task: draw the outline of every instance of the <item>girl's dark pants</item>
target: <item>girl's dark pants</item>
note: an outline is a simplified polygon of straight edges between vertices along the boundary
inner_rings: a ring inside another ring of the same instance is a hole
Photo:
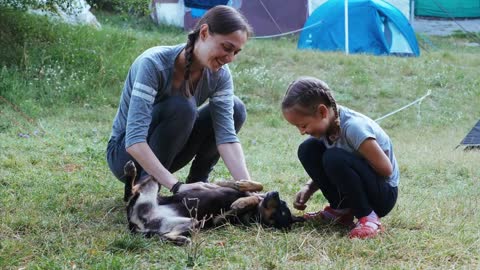
[[[351,208],[355,217],[359,218],[369,215],[372,210],[380,217],[387,215],[392,209],[396,203],[398,192],[397,187],[391,187],[384,179],[376,173],[366,160],[347,151],[339,148],[333,148],[327,149],[325,145],[322,141],[315,138],[309,138],[300,145],[298,151],[298,156],[303,166],[310,177],[318,186],[329,203],[332,208],[336,209]]]
[[[201,181],[206,182],[213,167],[218,161],[220,156],[217,149],[209,104],[197,109],[194,97],[188,98],[180,96],[171,96],[153,106],[152,119],[148,133],[147,142],[150,147],[163,166],[172,173],[180,169],[193,160],[186,182],[188,183]],[[127,161],[131,160],[135,161],[125,150],[125,136],[117,138],[110,138],[107,149],[107,161],[110,168],[116,178],[125,183],[126,181],[123,168]],[[240,99],[234,96],[234,123],[237,134],[246,119],[246,108]],[[138,171],[137,179],[147,175],[138,163],[135,163]]]

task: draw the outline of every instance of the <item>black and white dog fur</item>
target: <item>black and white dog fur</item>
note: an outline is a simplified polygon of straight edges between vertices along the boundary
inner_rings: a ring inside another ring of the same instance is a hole
[[[133,162],[129,161],[124,168],[127,178],[126,185],[132,185],[132,193],[127,204],[127,217],[129,225],[129,230],[133,233],[141,233],[147,236],[157,235],[166,240],[179,244],[185,244],[190,242],[188,235],[194,228],[204,228],[218,226],[227,222],[247,225],[253,222],[257,222],[265,226],[281,229],[290,229],[292,223],[303,221],[303,218],[293,216],[284,201],[280,200],[279,193],[274,191],[264,194],[256,193],[264,189],[260,183],[245,180],[237,181],[222,181],[215,183],[220,187],[206,190],[191,190],[175,194],[171,196],[159,196],[160,187],[157,181],[150,177],[138,184],[134,183],[136,176],[136,169]]]

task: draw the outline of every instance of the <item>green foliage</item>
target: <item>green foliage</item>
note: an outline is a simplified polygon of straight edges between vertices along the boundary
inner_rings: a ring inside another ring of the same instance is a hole
[[[92,8],[108,11],[112,11],[122,13],[126,13],[139,15],[143,15],[147,14],[149,7],[149,1],[141,0],[85,0]],[[68,10],[74,6],[74,1],[70,0],[0,0],[0,7],[5,7],[17,9],[24,10],[28,8],[55,11],[57,6],[65,7]]]
[[[60,14],[75,15],[79,13],[83,12],[84,8],[88,8],[85,4],[86,2],[67,0],[0,0],[0,9],[7,8],[11,8],[17,10],[31,10],[40,11],[48,13]]]
[[[246,103],[249,117],[240,135],[250,173],[254,179],[262,182],[267,190],[277,190],[290,206],[296,192],[308,178],[296,157],[297,147],[304,138],[283,120],[278,106],[288,82],[300,75],[309,75],[325,79],[334,90],[337,102],[376,118],[400,107],[431,90],[433,94],[418,105],[380,122],[392,139],[401,172],[399,199],[395,210],[382,220],[387,232],[374,240],[352,241],[347,238],[348,230],[323,223],[306,223],[287,233],[254,226],[248,228],[228,226],[196,233],[193,247],[177,247],[154,238],[150,239],[128,234],[122,197],[123,185],[110,174],[104,155],[121,89],[131,62],[142,52],[151,46],[176,44],[185,41],[185,32],[169,27],[155,27],[145,19],[102,13],[98,17],[103,26],[101,30],[50,23],[45,19],[2,8],[0,15],[0,96],[7,98],[13,105],[0,99],[0,269],[184,269],[190,266],[195,269],[477,269],[480,265],[480,215],[478,199],[480,195],[480,157],[477,151],[465,152],[453,149],[478,119],[480,90],[478,71],[480,64],[480,48],[462,46],[456,37],[432,38],[439,49],[425,53],[419,58],[379,57],[297,50],[295,39],[251,40],[231,66],[235,82],[235,92]],[[308,212],[320,209],[326,202],[321,194],[315,194],[308,204]],[[220,161],[211,178],[230,178],[228,171]],[[183,180],[188,172],[186,168],[174,174]]]
[[[144,15],[148,14],[150,1],[140,0],[87,0],[87,2],[91,7],[102,10],[107,11],[111,11],[121,13],[126,13],[138,15]]]
[[[116,106],[121,88],[129,67],[135,57],[149,47],[161,44],[172,44],[184,41],[184,37],[180,36],[178,30],[170,34],[160,35],[158,31],[163,30],[150,27],[153,31],[148,33],[138,33],[130,28],[125,30],[109,27],[110,22],[108,18],[99,18],[104,25],[103,30],[99,31],[86,26],[80,26],[73,28],[67,25],[51,23],[44,17],[35,16],[14,10],[4,9],[0,13],[0,25],[6,25],[0,28],[1,37],[0,42],[0,66],[4,67],[0,74],[3,78],[0,82],[0,94],[15,102],[22,101],[27,113],[52,113],[48,108],[58,108],[67,107],[74,103],[83,106],[94,106],[100,104],[108,104],[112,106]],[[115,23],[122,22],[128,24],[122,15],[111,19]],[[12,81],[11,76],[17,78]]]
[[[46,0],[42,1],[36,0],[0,0],[0,7],[8,7],[18,9],[23,9],[32,8],[37,9],[52,10],[54,5],[62,5],[69,6],[71,1],[67,0]]]

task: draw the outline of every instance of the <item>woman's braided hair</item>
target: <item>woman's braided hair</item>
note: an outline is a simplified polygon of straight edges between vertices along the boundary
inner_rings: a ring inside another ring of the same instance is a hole
[[[188,38],[185,49],[185,65],[184,80],[186,85],[183,95],[187,97],[191,96],[194,90],[190,81],[191,66],[194,60],[194,49],[195,43],[199,36],[200,29],[203,24],[208,24],[208,29],[210,34],[215,34],[226,35],[239,30],[246,32],[248,38],[253,34],[252,29],[243,15],[235,9],[231,7],[222,5],[218,5],[208,10],[196,24],[192,31],[188,34]]]
[[[290,110],[292,109],[305,115],[313,115],[316,113],[319,103],[333,109],[335,117],[334,125],[331,130],[334,134],[330,135],[338,135],[340,130],[340,122],[338,110],[336,102],[328,85],[323,81],[313,77],[300,77],[289,85],[282,102],[282,111]]]

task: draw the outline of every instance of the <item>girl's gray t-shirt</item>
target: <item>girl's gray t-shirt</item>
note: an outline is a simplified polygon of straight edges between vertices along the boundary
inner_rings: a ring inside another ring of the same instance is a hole
[[[150,48],[136,58],[128,73],[120,99],[120,104],[113,122],[111,137],[114,139],[124,135],[126,148],[134,144],[147,141],[148,130],[152,119],[152,112],[153,106],[163,99],[178,93],[173,91],[173,76],[175,60],[184,48],[185,44],[173,46],[161,46]],[[232,77],[228,66],[224,65],[216,73],[204,67],[203,73],[198,83],[193,96],[197,105],[200,106],[208,100],[215,134],[216,144],[239,142],[235,131],[233,118],[234,90]]]
[[[319,139],[323,141],[327,148],[337,147],[353,153],[357,155],[360,155],[358,151],[359,147],[365,140],[370,138],[375,139],[383,151],[388,157],[392,165],[393,170],[392,174],[385,179],[393,188],[399,185],[399,171],[397,162],[393,150],[393,146],[390,138],[378,124],[368,117],[360,113],[342,106],[338,106],[340,121],[340,126],[341,132],[340,137],[331,144],[328,141],[324,136]]]

